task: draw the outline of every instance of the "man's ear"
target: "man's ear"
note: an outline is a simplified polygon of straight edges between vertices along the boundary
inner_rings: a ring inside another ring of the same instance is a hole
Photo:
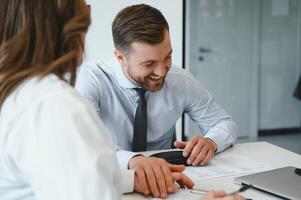
[[[115,48],[114,54],[116,58],[120,64],[121,66],[125,66],[124,65],[126,62],[126,57],[125,56],[120,50],[116,49]]]

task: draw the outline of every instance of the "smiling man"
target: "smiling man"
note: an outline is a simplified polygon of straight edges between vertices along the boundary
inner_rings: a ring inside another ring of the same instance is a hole
[[[76,86],[77,90],[92,104],[109,131],[111,137],[116,146],[116,153],[121,166],[135,170],[136,176],[142,185],[148,185],[148,189],[145,194],[151,193],[156,197],[166,198],[167,193],[173,192],[172,186],[174,179],[171,172],[183,170],[160,159],[144,157],[136,153],[140,151],[166,149],[170,148],[174,138],[175,126],[176,121],[186,112],[202,131],[204,135],[195,136],[186,142],[177,141],[173,145],[184,150],[183,155],[188,157],[187,164],[198,165],[205,165],[213,157],[214,153],[222,151],[236,142],[237,136],[237,127],[231,118],[214,100],[210,94],[193,76],[183,69],[172,65],[172,49],[168,23],[160,11],[148,5],[140,4],[127,7],[119,12],[113,21],[112,30],[115,49],[115,58],[108,61],[100,61],[96,63],[88,63],[82,66],[78,74]],[[184,179],[185,184],[189,187],[193,185],[190,180]]]
[[[161,43],[157,44],[150,45],[142,41],[133,42],[129,49],[128,49],[130,53],[127,55],[123,53],[124,51],[116,50],[115,53],[116,57],[120,62],[123,67],[123,71],[126,76],[131,82],[137,86],[141,87],[151,92],[155,92],[160,90],[163,86],[165,82],[165,78],[171,66],[171,59],[172,51],[169,33],[166,29],[164,32],[163,40]]]

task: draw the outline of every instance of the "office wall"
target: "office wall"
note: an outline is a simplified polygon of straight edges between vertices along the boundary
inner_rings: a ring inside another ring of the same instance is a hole
[[[109,58],[113,55],[114,48],[111,33],[111,24],[114,18],[118,11],[127,6],[139,3],[145,3],[153,6],[159,9],[167,19],[169,23],[170,27],[171,39],[173,50],[173,63],[181,66],[182,62],[182,11],[183,5],[182,0],[173,0],[172,2],[167,0],[112,0],[108,1],[92,0],[86,0],[91,5],[92,19],[92,23],[86,38],[86,53],[85,60],[96,61],[100,59],[104,59]]]

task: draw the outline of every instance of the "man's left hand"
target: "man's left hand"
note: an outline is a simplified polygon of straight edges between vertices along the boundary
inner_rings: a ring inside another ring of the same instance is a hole
[[[183,156],[186,157],[189,155],[187,162],[190,165],[196,166],[201,165],[206,165],[211,158],[212,158],[214,154],[217,149],[217,146],[215,142],[208,138],[204,138],[200,136],[193,136],[189,141],[185,142],[175,141],[174,146],[178,148],[183,149]]]

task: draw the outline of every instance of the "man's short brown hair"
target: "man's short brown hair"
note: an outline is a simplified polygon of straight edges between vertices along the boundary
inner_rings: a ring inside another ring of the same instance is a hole
[[[125,51],[129,50],[131,44],[138,41],[147,43],[152,45],[160,43],[164,40],[164,33],[169,30],[169,25],[162,13],[157,9],[151,6],[144,4],[139,4],[126,7],[119,12],[115,18],[112,24],[112,31],[115,48],[120,50]]]

